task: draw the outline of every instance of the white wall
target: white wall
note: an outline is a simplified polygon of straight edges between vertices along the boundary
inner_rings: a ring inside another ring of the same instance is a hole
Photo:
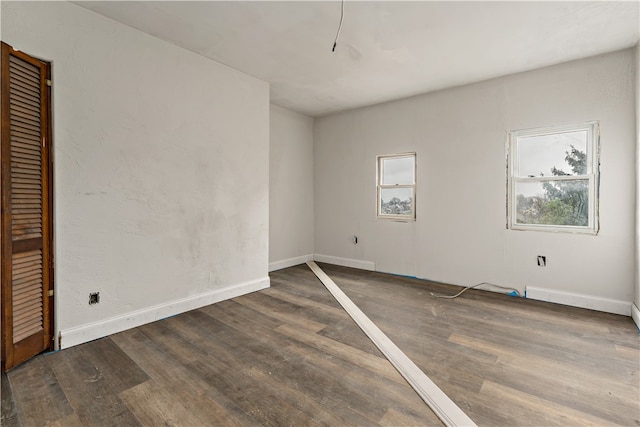
[[[485,281],[523,289],[527,286],[542,288],[558,294],[547,299],[579,293],[577,305],[612,299],[613,311],[629,313],[634,291],[634,146],[634,51],[628,50],[610,54],[316,119],[314,128],[315,242],[316,254],[374,262],[377,270],[463,285],[472,285]],[[545,126],[587,120],[599,120],[601,125],[601,170],[600,231],[598,236],[506,230],[505,185],[505,141],[508,130]],[[376,220],[376,155],[408,152],[417,151],[417,220],[414,224]],[[548,267],[536,266],[536,255],[547,255]],[[350,241],[353,234],[360,236],[360,243],[355,245]]]
[[[15,48],[53,62],[53,93],[55,180],[55,268],[57,329],[61,331],[63,347],[237,294],[268,285],[268,223],[269,89],[266,83],[105,18],[70,3],[54,2],[2,2],[2,39]],[[88,294],[100,290],[100,304],[88,306]]]
[[[636,230],[635,275],[635,294],[633,312],[633,317],[639,329],[640,327],[640,42],[636,47],[636,123],[636,226]]]
[[[313,167],[313,119],[280,107],[272,105],[270,109],[270,174],[269,178],[270,192],[270,226],[269,255],[270,269],[274,270],[298,264],[312,259],[314,246]]]

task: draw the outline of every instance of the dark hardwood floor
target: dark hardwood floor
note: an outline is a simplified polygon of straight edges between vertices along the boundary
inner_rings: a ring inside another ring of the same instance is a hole
[[[632,318],[485,292],[472,290],[453,300],[433,298],[429,293],[454,294],[459,288],[434,284],[429,285],[424,281],[322,264],[323,269],[360,308],[453,400],[479,425],[531,425],[542,426],[561,425],[611,425],[640,426],[640,339]]]
[[[272,288],[209,306],[58,352],[42,355],[2,375],[2,426],[77,425],[94,426],[175,425],[184,426],[229,425],[429,426],[442,424],[348,316],[308,268],[303,265],[271,273]],[[454,300],[434,299],[429,292],[453,294],[460,288],[418,280],[321,264],[322,268],[377,325],[478,424],[487,426],[546,425],[640,425],[640,393],[639,389],[640,339],[631,318],[520,299],[482,291],[469,291]]]

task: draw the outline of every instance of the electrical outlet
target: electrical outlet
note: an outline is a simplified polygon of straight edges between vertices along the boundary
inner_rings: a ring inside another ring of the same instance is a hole
[[[545,267],[546,265],[546,256],[542,256],[541,255],[537,256],[537,264],[538,266]]]
[[[100,301],[100,294],[99,292],[89,293],[89,305],[91,305],[98,304]]]
[[[353,244],[358,244],[358,238],[357,236],[353,236],[352,240]]]

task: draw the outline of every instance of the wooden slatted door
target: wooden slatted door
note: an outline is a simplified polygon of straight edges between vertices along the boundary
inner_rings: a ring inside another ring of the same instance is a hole
[[[2,42],[0,113],[2,126],[0,134],[1,190],[2,221],[1,226],[1,252],[2,370],[5,371],[52,347],[52,277],[50,251],[51,247],[50,138],[50,92],[48,84],[50,80],[50,65],[16,50]]]

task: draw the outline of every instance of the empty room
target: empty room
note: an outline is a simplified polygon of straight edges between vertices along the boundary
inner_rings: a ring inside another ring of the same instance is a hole
[[[525,426],[640,425],[640,1],[4,1],[0,1],[0,130],[1,424],[5,426],[308,426]]]

